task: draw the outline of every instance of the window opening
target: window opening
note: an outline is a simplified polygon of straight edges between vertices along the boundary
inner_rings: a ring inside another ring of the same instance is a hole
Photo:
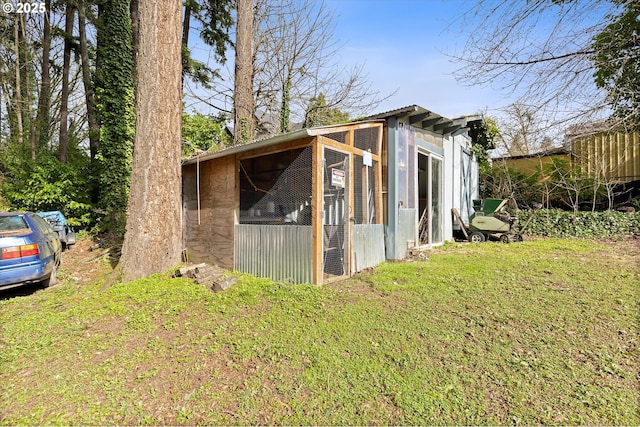
[[[312,146],[301,149],[290,150],[240,161],[240,224],[283,224],[311,225],[312,167]]]

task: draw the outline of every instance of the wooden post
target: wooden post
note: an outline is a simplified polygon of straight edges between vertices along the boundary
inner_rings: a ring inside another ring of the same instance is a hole
[[[456,219],[459,223],[462,231],[466,239],[469,240],[469,236],[465,225],[463,222],[459,212],[457,208],[452,208],[452,211]]]
[[[324,148],[322,144],[323,137],[319,136],[313,140],[312,183],[312,232],[313,250],[312,271],[313,283],[319,285],[323,284],[323,217],[324,215],[323,210],[324,206],[323,201],[323,154]]]
[[[362,199],[363,213],[362,224],[369,224],[369,201],[368,197],[369,193],[369,167],[363,164],[361,173],[362,175],[362,196],[361,194]]]
[[[383,192],[382,171],[383,154],[382,151],[383,127],[382,123],[378,128],[378,138],[376,148],[376,154],[380,156],[380,160],[374,162],[374,173],[375,187],[376,191],[374,192],[376,216],[376,224],[384,224],[384,211],[382,197]]]
[[[354,177],[354,154],[345,154],[348,158],[348,162],[345,162],[345,177],[347,180],[345,187],[345,202],[349,206],[345,206],[344,219],[344,226],[346,229],[344,230],[343,253],[343,271],[347,277],[351,277],[351,272],[350,268],[351,264],[351,217],[355,214],[354,209],[355,204]],[[348,134],[353,135],[353,131]],[[353,142],[353,138],[351,136],[351,142]]]

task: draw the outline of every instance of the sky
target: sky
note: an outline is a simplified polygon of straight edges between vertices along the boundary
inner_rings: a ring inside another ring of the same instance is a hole
[[[393,94],[368,114],[378,113],[416,104],[443,116],[452,118],[494,110],[509,104],[509,100],[489,88],[467,87],[457,82],[452,73],[458,67],[447,54],[465,46],[459,30],[460,23],[455,21],[463,12],[474,4],[474,0],[325,0],[325,6],[336,15],[334,35],[339,44],[343,45],[337,62],[347,69],[357,65],[363,65],[363,70],[374,89],[384,97]],[[194,56],[212,64],[211,50],[201,42],[195,30],[189,44]],[[229,50],[226,64],[221,71],[228,85],[232,85],[233,51]],[[192,100],[187,102],[187,110],[195,109],[204,112],[217,112]],[[218,103],[220,107],[230,110],[231,106]]]
[[[347,70],[360,65],[372,86],[383,97],[389,96],[380,105],[364,114],[375,114],[415,104],[448,118],[485,113],[490,117],[499,117],[504,109],[517,100],[516,95],[497,89],[501,82],[495,82],[495,86],[468,86],[456,80],[453,73],[464,65],[454,59],[455,53],[462,54],[467,38],[463,20],[465,13],[477,5],[477,0],[324,0],[325,8],[335,14],[333,33],[338,44],[342,46],[339,57],[334,61]],[[198,40],[198,35],[194,34],[189,41],[193,56],[201,60],[208,55],[211,66],[211,49]],[[226,63],[221,70],[228,93],[233,86],[233,50],[228,50]],[[230,98],[219,98],[218,107],[231,111],[232,107]],[[207,113],[197,105],[196,110]],[[186,107],[189,111],[192,106],[187,103]]]
[[[470,0],[325,0],[327,7],[335,11],[337,18],[334,34],[344,44],[342,62],[364,65],[364,69],[373,85],[384,95],[396,93],[378,107],[377,111],[386,111],[410,105],[417,104],[440,115],[451,118],[498,109],[509,104],[511,100],[504,94],[487,87],[468,87],[456,81],[453,72],[459,67],[450,56],[464,47],[465,38],[461,31],[461,14],[475,3]]]

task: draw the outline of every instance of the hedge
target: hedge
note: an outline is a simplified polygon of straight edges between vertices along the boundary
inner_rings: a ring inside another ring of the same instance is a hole
[[[614,211],[592,212],[579,212],[575,213],[556,209],[544,209],[536,212],[523,210],[518,213],[519,224],[523,225],[533,213],[534,217],[524,230],[523,234],[553,237],[604,238],[628,235],[640,236],[640,212],[631,213]]]

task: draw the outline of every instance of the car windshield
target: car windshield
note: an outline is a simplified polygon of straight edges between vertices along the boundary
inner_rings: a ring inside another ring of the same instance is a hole
[[[10,216],[0,216],[0,235],[12,235],[23,234],[30,231],[29,227],[22,215],[14,215]]]

